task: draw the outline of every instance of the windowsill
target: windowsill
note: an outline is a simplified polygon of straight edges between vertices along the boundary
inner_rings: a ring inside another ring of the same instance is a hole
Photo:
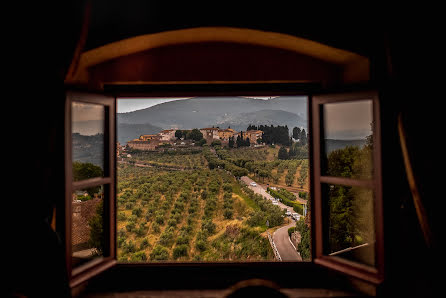
[[[191,264],[184,263],[174,264],[128,264],[118,263],[108,270],[98,275],[87,283],[81,285],[72,291],[83,293],[84,297],[177,297],[181,296],[194,297],[225,297],[234,285],[240,282],[255,279],[267,280],[277,285],[282,293],[290,297],[324,297],[365,296],[359,293],[371,293],[368,286],[361,284],[344,275],[311,262],[272,262],[270,263],[247,263],[223,264],[213,263]]]
[[[225,297],[233,291],[230,289],[202,289],[204,290],[196,289],[191,290],[158,290],[140,291],[104,293],[90,293],[83,296],[84,297],[98,298],[109,297],[142,297],[140,298],[149,297],[157,297],[161,298],[168,297],[198,297],[202,298],[203,297],[214,298]],[[309,289],[304,288],[300,289],[290,288],[283,288],[278,291],[288,297],[321,297],[363,297],[359,294],[354,292],[338,290],[324,289]]]

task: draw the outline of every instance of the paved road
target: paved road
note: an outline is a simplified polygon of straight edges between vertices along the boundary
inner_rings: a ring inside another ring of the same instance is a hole
[[[302,261],[300,254],[296,251],[295,247],[292,245],[288,235],[288,229],[295,226],[295,221],[291,219],[291,223],[285,226],[280,228],[274,232],[273,237],[274,242],[281,257],[282,261]]]
[[[273,236],[273,240],[282,259],[282,261],[303,261],[300,255],[292,245],[288,235],[288,228],[293,227],[297,224],[293,219],[289,218],[290,222],[289,224],[276,230]],[[273,201],[274,198],[268,193],[266,191],[263,187],[259,185],[255,186],[251,186],[250,183],[255,181],[246,176],[241,177],[241,181],[245,183],[251,189],[256,193],[261,195],[270,200]],[[293,208],[285,205],[278,201],[278,206],[282,208],[282,209],[286,209],[293,213]]]
[[[259,194],[268,199],[272,201],[274,201],[274,198],[268,193],[266,191],[262,186],[258,184],[255,187],[250,185],[251,182],[256,182],[246,176],[242,176],[241,179],[247,186],[257,194]],[[283,209],[287,209],[288,210],[292,213],[294,212],[292,207],[287,206],[280,202],[278,202],[278,206]]]

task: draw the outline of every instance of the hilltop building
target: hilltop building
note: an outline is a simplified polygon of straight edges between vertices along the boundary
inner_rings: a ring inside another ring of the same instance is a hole
[[[140,141],[159,140],[161,139],[161,135],[157,134],[149,134],[147,135],[141,135],[139,138]]]
[[[228,142],[230,137],[235,137],[237,136],[237,132],[234,130],[230,128],[226,128],[228,129],[219,129],[218,131],[219,139],[223,142]]]
[[[249,130],[247,131],[242,131],[237,134],[237,136],[240,136],[243,140],[247,140],[245,139],[249,138],[250,144],[257,144],[257,140],[260,139],[262,139],[263,133],[263,131],[259,130]]]
[[[134,140],[127,142],[127,146],[133,149],[140,150],[148,151],[152,151],[156,150],[157,146],[161,145],[160,144],[159,140],[143,141],[138,139],[134,139]]]
[[[208,145],[209,144],[213,142],[214,140],[218,140],[220,139],[219,134],[219,128],[215,128],[214,127],[210,128],[204,128],[200,129],[200,131],[203,135],[203,137],[206,141]]]
[[[168,130],[164,130],[159,133],[158,134],[160,138],[160,140],[165,141],[170,141],[175,139],[175,134],[177,130],[175,129],[166,129]]]
[[[251,130],[238,132],[230,128],[222,129],[213,127],[211,128],[203,128],[199,129],[208,145],[216,140],[220,140],[223,146],[227,146],[231,137],[237,138],[237,136],[241,136],[245,141],[248,137],[251,145],[257,145],[257,140],[261,139],[264,131],[256,130]],[[127,142],[127,146],[132,149],[152,151],[158,149],[158,146],[169,144],[175,146],[181,145],[176,141],[175,133],[178,129],[166,129],[157,134],[148,134],[142,135],[137,139]],[[194,142],[183,142],[181,146],[191,146]]]

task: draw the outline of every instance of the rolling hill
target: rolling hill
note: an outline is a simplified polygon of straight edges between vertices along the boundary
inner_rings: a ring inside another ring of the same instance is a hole
[[[291,129],[295,126],[306,127],[307,117],[307,104],[306,97],[288,96],[283,96],[265,100],[256,98],[236,97],[198,97],[182,100],[168,102],[156,105],[148,108],[126,113],[118,113],[117,119],[118,123],[118,138],[121,144],[142,134],[155,133],[163,129],[175,128],[184,129],[201,128],[214,126],[218,126],[224,128],[228,126],[237,130],[245,130],[249,124],[286,125]],[[129,133],[137,129],[138,133]]]

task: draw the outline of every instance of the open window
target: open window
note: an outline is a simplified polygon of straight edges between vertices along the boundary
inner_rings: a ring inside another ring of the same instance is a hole
[[[176,132],[169,130],[160,131],[161,135],[143,134],[124,150],[115,132],[118,97],[134,96],[159,97],[164,95],[172,98],[187,97],[198,94],[217,97],[225,94],[236,95],[262,96],[274,94],[304,99],[308,117],[308,161],[311,204],[310,215],[304,207],[301,214],[311,219],[311,249],[306,266],[320,265],[375,284],[382,282],[384,273],[382,221],[379,110],[378,96],[376,92],[362,92],[311,96],[313,90],[303,88],[299,91],[288,84],[264,84],[256,86],[247,85],[243,91],[240,86],[217,86],[215,91],[210,86],[190,85],[181,89],[156,86],[139,88],[137,93],[115,87],[107,90],[113,97],[90,93],[74,92],[67,93],[66,175],[67,179],[66,202],[66,225],[67,265],[72,287],[113,265],[128,266],[150,262],[151,269],[161,261],[168,261],[163,267],[201,266],[202,261],[210,261],[207,266],[223,261],[224,266],[239,266],[240,262],[233,264],[225,259],[199,259],[201,249],[206,250],[206,243],[201,247],[196,235],[190,239],[187,226],[204,228],[204,208],[195,219],[190,213],[194,202],[205,208],[207,200],[202,198],[203,190],[196,187],[202,179],[209,195],[211,178],[221,179],[220,183],[215,183],[221,196],[221,210],[212,214],[220,213],[223,223],[226,209],[233,211],[235,205],[225,206],[224,194],[231,183],[238,183],[234,171],[245,169],[235,158],[224,157],[226,150],[222,143],[229,142],[234,135],[226,136],[227,129],[208,128],[216,135],[208,136],[201,132],[209,159],[219,159],[216,168],[226,165],[233,169],[200,177],[208,172],[209,160],[192,152],[190,158],[184,159],[184,155],[175,156],[174,152],[200,148],[195,145],[198,141]],[[121,185],[117,188],[116,169],[126,170],[129,165],[137,166],[136,178],[141,178],[144,168],[184,171],[186,167],[196,168],[198,174],[168,179],[157,177],[152,185],[139,181],[143,188],[156,187],[167,181],[178,189],[187,184],[190,189],[186,195],[162,193],[152,188],[150,197],[138,190],[128,189]],[[242,264],[247,267],[259,266],[298,270],[300,262],[272,262],[276,256],[272,255],[259,262]],[[177,237],[173,237],[169,246],[172,250],[166,259],[161,257],[167,252],[156,245],[171,227]],[[167,212],[156,225],[161,229],[157,232],[153,225],[141,223],[148,218],[154,223],[162,208]],[[153,153],[149,164],[139,160],[146,148]],[[254,173],[258,183],[244,183],[251,189],[257,187],[259,182],[270,179]],[[254,149],[266,141],[259,138],[260,142],[250,142]],[[218,240],[219,235],[212,235],[207,239]],[[170,156],[168,160],[163,159],[162,152]],[[140,233],[150,237],[136,238]],[[148,247],[157,254],[147,253]],[[127,230],[130,237],[123,237]],[[170,204],[167,196],[173,196]],[[216,247],[209,241],[208,246]],[[156,208],[149,213],[151,206]],[[221,140],[214,140],[218,135]]]
[[[75,286],[95,274],[111,266],[115,261],[115,170],[115,105],[114,98],[98,94],[75,91],[70,91],[66,93],[65,154],[66,187],[65,200],[65,222],[64,230],[66,250],[66,264],[71,286]]]
[[[203,93],[199,85],[189,93],[179,90],[177,96],[165,97],[166,92],[147,93],[146,97],[139,96],[128,98],[117,96],[118,116],[117,134],[119,153],[117,167],[117,257],[119,263],[213,263],[294,262],[311,261],[310,244],[310,224],[306,217],[306,208],[309,197],[308,152],[307,133],[308,129],[307,112],[308,97],[296,91],[286,94],[284,90],[268,90],[262,95],[254,89],[236,92],[229,87],[223,92]],[[278,86],[258,85],[273,88]]]
[[[314,198],[314,262],[373,283],[382,282],[384,270],[382,212],[380,138],[379,104],[377,92],[358,92],[354,93],[314,95],[311,102],[312,124],[312,178]]]

